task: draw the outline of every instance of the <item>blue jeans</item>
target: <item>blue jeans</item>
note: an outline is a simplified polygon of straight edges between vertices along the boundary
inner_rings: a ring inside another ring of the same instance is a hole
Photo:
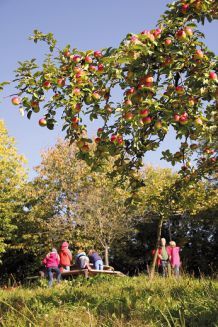
[[[53,272],[57,273],[56,274],[57,282],[60,283],[61,275],[60,269],[57,267],[49,267],[47,268],[48,282],[48,286],[51,287],[53,282]]]
[[[179,277],[179,265],[175,265],[173,269],[174,269],[174,275],[177,277]]]
[[[95,269],[98,270],[103,270],[103,261],[101,260],[97,260],[94,265],[95,265]]]
[[[161,260],[161,273],[163,277],[167,277],[168,273],[168,261],[166,260]]]

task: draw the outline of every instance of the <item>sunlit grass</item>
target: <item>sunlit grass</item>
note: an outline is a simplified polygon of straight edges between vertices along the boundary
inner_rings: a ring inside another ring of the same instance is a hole
[[[118,278],[100,277],[93,278],[87,281],[81,278],[73,281],[63,281],[59,287],[55,285],[52,289],[48,289],[45,281],[40,285],[34,285],[30,288],[18,288],[14,290],[0,290],[0,324],[7,327],[32,326],[73,326],[71,327],[104,326],[181,326],[212,327],[218,326],[217,305],[217,300],[216,296],[218,289],[216,281],[204,279],[199,280],[185,277],[178,280],[172,279],[164,279],[157,277],[151,281],[145,276],[129,278],[129,277]]]

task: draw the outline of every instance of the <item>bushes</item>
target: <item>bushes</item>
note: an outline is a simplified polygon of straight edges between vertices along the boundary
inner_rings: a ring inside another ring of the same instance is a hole
[[[10,292],[5,290],[0,292],[0,310],[2,326],[14,327],[25,326],[76,326],[80,327],[93,326],[167,326],[196,327],[215,326],[218,322],[218,317],[216,311],[216,304],[217,282],[209,280],[199,280],[187,278],[179,280],[157,278],[151,282],[144,276],[130,278],[128,277],[121,278],[99,277],[86,281],[81,278],[70,282],[64,281],[60,286],[56,286],[52,289],[48,289],[47,286],[37,287],[31,289],[25,288],[16,289]]]

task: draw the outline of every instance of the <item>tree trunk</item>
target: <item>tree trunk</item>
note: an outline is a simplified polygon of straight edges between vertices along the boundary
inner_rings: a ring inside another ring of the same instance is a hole
[[[163,218],[165,217],[161,216],[158,224],[157,231],[156,245],[155,249],[155,253],[153,259],[151,268],[150,273],[150,279],[153,279],[155,273],[155,269],[158,253],[158,249],[159,243],[161,236],[163,222]]]
[[[109,266],[109,246],[107,245],[105,245],[105,265]]]

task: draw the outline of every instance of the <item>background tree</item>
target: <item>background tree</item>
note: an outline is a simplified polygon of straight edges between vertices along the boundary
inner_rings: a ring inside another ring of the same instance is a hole
[[[24,203],[23,200],[24,189],[23,188],[26,182],[26,172],[24,167],[25,161],[24,157],[18,153],[15,144],[15,140],[7,134],[8,132],[3,121],[0,119],[0,256],[4,252],[11,242],[11,238],[16,228],[15,222],[21,211]]]

